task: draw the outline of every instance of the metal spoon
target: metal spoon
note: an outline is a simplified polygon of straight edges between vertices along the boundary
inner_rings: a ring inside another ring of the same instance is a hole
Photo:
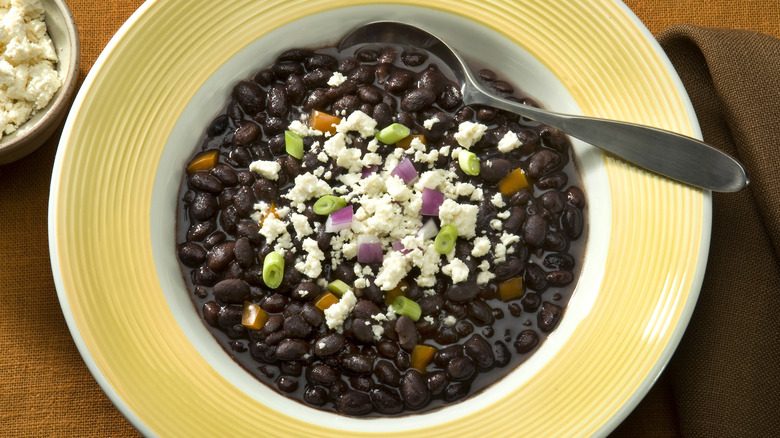
[[[389,21],[379,21],[366,24],[348,33],[339,44],[339,51],[362,43],[378,43],[407,45],[427,50],[440,59],[451,69],[461,87],[464,105],[485,105],[512,112],[552,127],[643,168],[690,185],[721,192],[734,192],[745,188],[749,181],[744,167],[732,157],[696,139],[661,129],[625,122],[551,112],[515,102],[496,96],[479,84],[463,59],[447,44],[435,36],[417,27],[405,23]]]

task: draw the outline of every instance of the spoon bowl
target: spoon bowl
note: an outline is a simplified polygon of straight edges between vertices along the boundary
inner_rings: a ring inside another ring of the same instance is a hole
[[[339,51],[360,44],[382,43],[410,46],[426,50],[438,58],[451,70],[455,80],[460,86],[463,103],[467,105],[484,105],[508,111],[550,126],[624,160],[653,172],[690,185],[719,192],[733,192],[741,190],[748,185],[749,181],[745,168],[737,160],[697,139],[654,127],[606,119],[558,113],[504,99],[482,86],[472,72],[465,60],[445,42],[434,35],[416,26],[394,21],[377,21],[358,27],[343,37],[338,47]]]

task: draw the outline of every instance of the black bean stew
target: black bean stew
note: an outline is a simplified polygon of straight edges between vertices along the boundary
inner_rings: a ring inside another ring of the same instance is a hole
[[[236,84],[224,111],[206,128],[199,151],[193,155],[182,184],[178,224],[178,255],[193,301],[211,332],[237,362],[271,388],[306,405],[351,416],[391,416],[431,410],[461,400],[493,384],[533,354],[559,322],[573,291],[584,251],[584,197],[568,139],[558,131],[490,107],[463,106],[459,90],[425,51],[393,46],[361,46],[346,54],[331,49],[284,51],[273,65]],[[530,100],[516,96],[514,87],[486,68],[478,76],[501,95],[536,105]]]

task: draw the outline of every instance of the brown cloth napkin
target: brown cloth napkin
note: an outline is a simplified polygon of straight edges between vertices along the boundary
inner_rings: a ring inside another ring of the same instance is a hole
[[[689,326],[676,353],[653,391],[615,432],[615,436],[657,436],[658,432],[673,433],[675,424],[683,436],[720,437],[763,437],[780,436],[780,251],[780,40],[758,33],[681,25],[671,27],[658,35],[658,39],[681,77],[697,113],[705,141],[742,161],[751,179],[749,188],[737,194],[713,194],[713,225],[710,255],[701,294]],[[676,418],[652,416],[663,410],[658,403],[674,403]]]

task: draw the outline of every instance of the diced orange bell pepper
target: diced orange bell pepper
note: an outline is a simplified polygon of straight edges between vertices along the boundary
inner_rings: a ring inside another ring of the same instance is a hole
[[[402,279],[395,288],[391,290],[386,292],[385,297],[385,304],[389,306],[393,303],[398,296],[405,296],[406,292],[408,288],[408,283]]]
[[[524,292],[523,280],[522,277],[517,277],[510,279],[503,282],[498,285],[499,298],[503,301],[507,302],[521,297],[523,296]]]
[[[316,299],[315,298],[314,305],[321,310],[324,311],[332,305],[339,302],[339,298],[331,292],[327,291],[323,293]]]
[[[336,132],[336,127],[341,121],[341,119],[335,116],[317,110],[313,110],[310,115],[309,122],[309,127],[316,130],[326,133],[335,134]]]
[[[187,174],[193,174],[198,171],[210,170],[212,168],[217,164],[219,155],[219,150],[209,150],[196,156],[189,164],[187,168]]]
[[[414,346],[410,359],[410,366],[418,370],[424,374],[428,365],[432,360],[436,352],[436,348],[428,345],[419,344]]]
[[[250,302],[246,302],[243,307],[243,311],[241,323],[244,327],[254,330],[260,330],[269,318],[268,314],[260,307]]]
[[[427,145],[426,139],[425,139],[424,135],[410,135],[399,141],[394,145],[403,149],[408,149],[410,146],[412,141],[416,138],[420,140],[424,145]]]
[[[500,192],[506,196],[510,196],[525,188],[529,187],[529,183],[525,173],[521,168],[517,168],[499,181],[498,186]]]
[[[278,218],[278,214],[277,216],[276,211],[275,203],[272,202],[270,206],[270,207],[266,213],[261,219],[259,223],[259,224],[261,228],[265,219],[272,215],[277,218]]]

